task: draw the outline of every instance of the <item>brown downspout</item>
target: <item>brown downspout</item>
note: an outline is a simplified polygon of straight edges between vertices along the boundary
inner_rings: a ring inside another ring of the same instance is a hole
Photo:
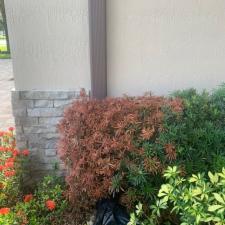
[[[90,44],[90,55],[91,77],[91,95],[93,98],[102,99],[107,96],[107,61],[106,34],[106,0],[89,0],[89,22]]]

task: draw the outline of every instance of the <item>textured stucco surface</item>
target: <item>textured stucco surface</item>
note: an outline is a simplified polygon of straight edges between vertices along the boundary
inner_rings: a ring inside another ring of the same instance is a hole
[[[113,96],[120,95],[124,93],[133,95],[142,94],[147,91],[152,91],[157,94],[166,94],[175,89],[191,87],[195,87],[199,89],[205,88],[210,89],[225,80],[225,30],[224,26],[225,16],[225,0],[219,0],[122,0],[107,0],[108,46],[108,94]]]
[[[88,11],[88,0],[12,0],[5,0],[11,46],[12,51],[16,90],[66,90],[84,88],[90,91],[89,40]]]
[[[225,31],[224,27],[225,15],[225,0],[122,0],[107,0],[107,39],[108,95],[115,96],[124,94],[137,95],[142,94],[147,91],[152,91],[157,94],[167,94],[175,89],[179,89],[191,87],[212,89],[225,80]],[[16,90],[72,90],[82,88],[89,90],[91,85],[90,72],[88,14],[88,0],[6,0],[6,6],[14,68]]]

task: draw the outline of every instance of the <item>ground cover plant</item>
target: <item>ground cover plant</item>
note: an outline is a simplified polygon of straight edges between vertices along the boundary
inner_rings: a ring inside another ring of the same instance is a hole
[[[0,51],[2,52],[6,52],[7,50],[7,49],[6,45],[0,45]]]
[[[7,53],[0,53],[0,59],[10,59],[11,57],[11,55]]]
[[[5,45],[0,45],[0,59],[10,59],[10,55],[11,54],[7,53],[7,46]],[[1,41],[1,37],[0,39]]]

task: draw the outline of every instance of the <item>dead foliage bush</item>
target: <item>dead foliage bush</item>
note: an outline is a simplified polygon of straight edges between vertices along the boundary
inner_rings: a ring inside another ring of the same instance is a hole
[[[143,97],[131,98],[127,97],[121,98],[110,98],[103,100],[96,100],[84,98],[76,102],[66,110],[64,118],[59,126],[61,136],[59,144],[59,152],[62,160],[68,168],[68,174],[66,179],[69,187],[68,192],[69,198],[74,206],[74,212],[78,220],[83,221],[93,207],[97,200],[109,196],[110,190],[112,186],[112,179],[115,174],[120,168],[121,161],[125,158],[127,154],[132,152],[136,153],[140,153],[144,150],[136,146],[135,142],[139,140],[152,139],[162,128],[162,118],[163,120],[162,106],[168,104],[176,110],[180,110],[180,105],[174,100],[168,100],[162,97],[145,96]]]

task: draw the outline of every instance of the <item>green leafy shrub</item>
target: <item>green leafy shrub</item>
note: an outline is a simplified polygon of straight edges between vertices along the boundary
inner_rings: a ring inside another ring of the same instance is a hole
[[[112,187],[114,191],[125,190],[121,197],[121,201],[127,206],[133,207],[139,201],[143,202],[143,208],[146,214],[149,210],[148,205],[152,203],[157,192],[163,182],[162,173],[168,165],[177,165],[182,172],[182,176],[210,170],[214,172],[219,171],[225,166],[225,128],[224,124],[225,118],[225,87],[224,85],[210,94],[206,92],[198,93],[195,89],[191,89],[177,92],[172,95],[173,103],[162,106],[163,116],[162,126],[159,132],[155,133],[153,137],[141,140],[134,139],[136,146],[143,151],[139,152],[132,152],[126,155],[125,163],[121,163],[120,169],[113,178]],[[164,217],[169,216],[165,213]]]
[[[212,103],[213,101],[218,110],[218,121],[219,125],[224,127],[225,125],[225,118],[224,120],[225,116],[225,83],[223,83],[220,87],[213,92],[212,97]]]
[[[18,201],[15,205],[10,208],[0,208],[0,225],[22,225],[20,224],[27,225],[25,224],[34,225],[61,225],[63,217],[62,216],[65,212],[68,205],[63,194],[63,187],[59,182],[58,178],[48,176],[44,178],[43,183],[40,183],[37,189],[34,194],[29,194],[24,196],[23,200]]]
[[[39,184],[34,194],[30,194],[23,196],[23,192],[22,187],[24,171],[23,166],[27,159],[29,154],[29,150],[20,151],[16,149],[16,144],[15,139],[14,130],[11,126],[8,131],[0,131],[0,225],[27,225],[25,224],[34,225],[61,225],[62,214],[65,212],[67,205],[63,191],[64,186],[59,180],[59,178],[46,176],[43,181],[40,185]]]
[[[174,96],[182,99],[184,107],[183,113],[179,116],[176,115],[167,108],[165,108],[165,114],[163,126],[164,126],[163,132],[160,133],[159,142],[162,146],[163,145],[169,142],[175,145],[177,156],[177,163],[180,165],[185,166],[185,171],[189,174],[201,171],[208,171],[206,170],[216,171],[220,170],[225,164],[225,151],[224,147],[225,139],[225,131],[224,127],[225,115],[224,111],[225,99],[223,96],[225,95],[225,88],[222,87],[210,94],[205,91],[199,94],[193,89],[175,92]]]
[[[20,151],[16,149],[16,145],[14,133],[14,128],[12,127],[5,131],[0,131],[0,208],[9,207],[15,204],[21,196],[21,190],[22,176],[24,172],[22,166],[22,164],[26,161],[28,154],[29,156],[29,151],[27,150]]]
[[[207,224],[224,225],[225,223],[225,169],[222,169],[222,172],[217,173],[213,174],[214,173],[209,172],[207,177],[203,174],[192,175],[190,178],[186,179],[180,176],[180,171],[175,167],[170,167],[165,171],[164,176],[168,182],[162,185],[157,197],[160,197],[156,200],[156,204],[151,206],[152,212],[149,217],[144,216],[142,206],[141,204],[138,205],[136,212],[131,215],[131,220],[129,225],[136,225],[140,222],[140,218],[144,219],[143,220],[142,224],[149,225],[155,225],[160,223],[158,219],[162,212],[168,209],[172,212],[177,214],[180,220],[179,224],[184,225],[192,225]]]
[[[173,210],[178,215],[180,215],[180,220],[182,221],[182,225],[196,225],[204,223],[212,223],[218,225],[225,224],[225,169],[222,170],[222,172],[213,174],[210,171],[208,174],[209,179],[202,174],[192,175],[189,179],[185,179],[179,176],[180,171],[175,167],[169,167],[165,172],[164,176],[168,182],[168,183],[162,186],[159,192],[158,196],[163,204],[163,208],[165,208],[172,204]]]
[[[1,208],[4,210],[1,210],[0,223],[2,225],[20,225],[20,223],[15,222],[17,221],[17,217],[14,212],[8,211],[11,209],[7,208]]]
[[[17,218],[20,222],[26,222],[30,225],[51,225],[56,224],[61,225],[62,216],[68,206],[63,193],[64,192],[63,187],[60,183],[58,178],[49,176],[44,178],[43,183],[40,183],[37,189],[33,195],[29,194],[24,197],[24,201],[17,204],[14,210],[16,212]]]

